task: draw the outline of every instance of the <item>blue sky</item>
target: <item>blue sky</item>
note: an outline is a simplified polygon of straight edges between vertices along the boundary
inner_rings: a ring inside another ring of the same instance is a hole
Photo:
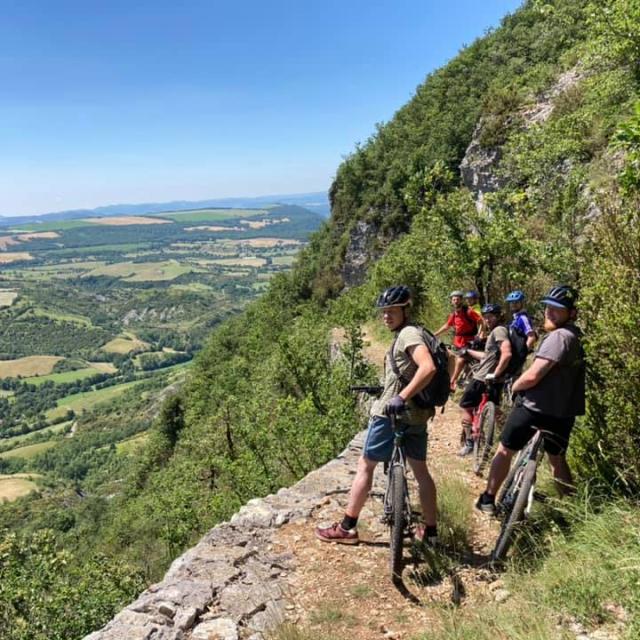
[[[122,203],[304,192],[326,190],[342,158],[373,132],[375,123],[389,120],[426,76],[520,5],[522,0],[417,0],[231,1],[101,0],[93,2],[64,0],[1,0],[0,33],[0,215],[14,215]]]

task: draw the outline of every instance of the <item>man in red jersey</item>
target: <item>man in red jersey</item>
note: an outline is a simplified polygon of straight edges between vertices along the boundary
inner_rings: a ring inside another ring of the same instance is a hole
[[[475,311],[464,304],[464,293],[461,291],[452,291],[450,295],[451,303],[453,307],[452,313],[448,316],[447,321],[433,335],[438,336],[453,327],[454,333],[453,346],[459,348],[463,348],[467,347],[477,335],[479,330],[482,325],[482,317]],[[465,362],[464,358],[456,355],[454,371],[451,380],[451,389],[455,390],[457,380],[463,370]]]

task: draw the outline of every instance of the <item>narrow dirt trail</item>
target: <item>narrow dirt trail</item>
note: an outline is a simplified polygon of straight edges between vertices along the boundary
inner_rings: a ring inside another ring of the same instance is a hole
[[[437,415],[429,428],[429,445],[428,462],[437,486],[445,481],[466,488],[462,499],[470,521],[469,547],[449,562],[454,571],[443,571],[440,577],[427,579],[428,561],[423,555],[415,558],[408,540],[404,552],[406,564],[403,576],[404,588],[396,589],[388,576],[388,528],[380,523],[384,478],[381,465],[377,468],[373,489],[359,521],[360,544],[356,546],[326,544],[316,539],[314,532],[316,526],[340,520],[347,501],[348,485],[330,497],[305,521],[282,526],[275,543],[295,555],[297,569],[291,577],[290,610],[287,617],[311,631],[313,637],[348,637],[353,640],[368,640],[372,638],[395,638],[399,640],[419,637],[441,620],[443,611],[456,605],[468,607],[492,597],[491,592],[501,584],[485,566],[497,533],[497,524],[471,508],[473,501],[483,487],[483,479],[473,475],[470,459],[459,459],[460,409],[451,401],[445,412]],[[364,353],[376,364],[380,364],[385,350],[368,336],[369,343]],[[414,494],[412,502],[418,504]]]

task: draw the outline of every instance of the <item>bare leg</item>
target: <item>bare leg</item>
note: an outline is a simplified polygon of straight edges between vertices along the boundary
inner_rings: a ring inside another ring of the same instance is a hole
[[[377,462],[369,459],[362,455],[358,462],[356,474],[351,487],[348,504],[345,513],[349,516],[354,518],[358,517],[368,497],[372,484],[374,472]]]
[[[464,358],[456,356],[455,360],[455,364],[453,374],[451,378],[451,389],[455,389],[456,384],[457,380],[461,374],[465,364]]]
[[[572,475],[564,454],[558,455],[554,455],[548,454],[549,461],[552,468],[554,478],[557,490],[561,496],[569,495],[575,492],[575,487],[573,483]]]
[[[424,520],[426,526],[435,526],[437,518],[436,506],[437,502],[435,484],[432,477],[429,472],[425,461],[408,458],[407,459],[418,484],[419,496]]]
[[[500,443],[497,451],[492,461],[487,484],[486,492],[490,495],[495,496],[506,477],[509,471],[512,459],[515,452],[505,447]]]

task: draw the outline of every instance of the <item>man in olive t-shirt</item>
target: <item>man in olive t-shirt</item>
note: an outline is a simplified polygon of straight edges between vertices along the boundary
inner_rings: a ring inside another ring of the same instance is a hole
[[[585,364],[580,330],[575,326],[577,291],[565,285],[552,288],[542,301],[545,305],[545,329],[548,333],[537,350],[533,364],[514,382],[512,390],[520,395],[504,426],[499,447],[492,463],[485,492],[478,499],[476,505],[482,512],[495,513],[495,496],[506,476],[514,453],[522,449],[533,435],[536,427],[554,433],[554,438],[545,438],[545,450],[548,455],[556,484],[561,494],[573,491],[573,480],[566,460],[565,453],[576,416],[585,414]]]
[[[412,398],[429,384],[436,372],[434,361],[419,328],[409,324],[408,309],[410,302],[410,293],[407,287],[400,285],[386,290],[379,296],[376,306],[382,311],[382,319],[386,327],[395,333],[395,340],[385,359],[384,389],[381,396],[372,406],[363,454],[360,458],[343,519],[330,526],[316,528],[315,534],[321,541],[346,544],[357,544],[359,539],[356,527],[359,515],[365,503],[372,485],[374,471],[378,462],[389,461],[395,439],[389,415],[394,414],[399,422],[408,426],[403,439],[408,462],[416,480],[425,526],[417,528],[414,534],[418,541],[435,544],[437,534],[436,519],[436,492],[435,485],[426,465],[427,440],[426,423],[434,414],[434,409],[420,409]],[[410,380],[405,386],[394,372],[390,362],[392,357],[403,380]]]

